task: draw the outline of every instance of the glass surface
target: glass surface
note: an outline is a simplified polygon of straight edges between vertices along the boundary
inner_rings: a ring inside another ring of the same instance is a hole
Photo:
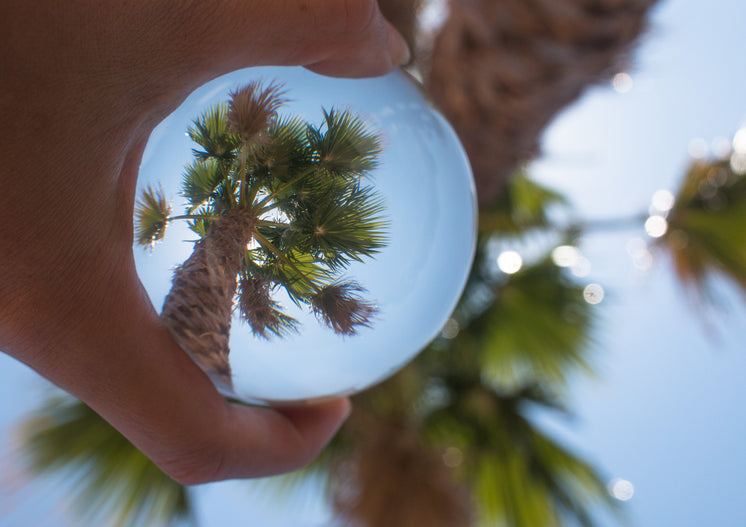
[[[323,109],[348,110],[364,121],[368,129],[380,134],[382,147],[378,165],[365,180],[383,200],[387,243],[378,254],[353,264],[343,272],[366,289],[364,296],[379,308],[369,327],[361,327],[354,336],[340,336],[320,322],[309,310],[297,307],[281,290],[272,296],[300,323],[296,334],[266,339],[254,336],[249,326],[234,313],[230,338],[230,359],[233,389],[217,386],[227,395],[251,403],[307,401],[357,392],[387,378],[408,362],[438,334],[454,308],[464,286],[473,257],[476,234],[476,207],[472,176],[465,155],[452,129],[405,74],[397,72],[375,79],[331,79],[300,68],[265,68],[246,69],[223,76],[198,89],[152,133],[141,163],[138,196],[149,185],[162,187],[176,215],[183,213],[186,204],[180,193],[184,168],[193,161],[192,149],[197,146],[185,132],[207,107],[227,100],[231,91],[253,80],[282,83],[288,100],[278,111],[279,116],[293,115],[318,125],[324,122]],[[182,220],[169,225],[164,238],[150,250],[135,248],[137,270],[155,306],[160,309],[170,289],[174,269],[191,255],[197,237]]]

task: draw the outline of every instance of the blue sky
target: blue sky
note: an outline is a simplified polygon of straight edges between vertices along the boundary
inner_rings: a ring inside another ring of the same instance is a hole
[[[746,345],[746,305],[739,293],[724,285],[721,299],[730,308],[715,313],[698,310],[675,282],[665,260],[657,257],[647,273],[636,269],[627,250],[629,239],[646,236],[642,229],[587,237],[581,249],[593,266],[586,280],[602,284],[607,294],[597,308],[603,321],[597,337],[598,378],[577,380],[570,396],[575,419],[568,423],[543,415],[540,422],[597,464],[609,478],[620,477],[634,484],[634,495],[626,504],[630,525],[637,527],[746,526],[746,456],[743,445],[746,434]],[[746,3],[741,0],[678,0],[663,2],[655,12],[650,31],[635,56],[631,90],[620,94],[607,85],[589,90],[581,101],[561,114],[545,133],[543,158],[531,169],[536,178],[567,193],[581,219],[625,216],[647,210],[652,194],[660,188],[674,190],[689,159],[688,149],[692,140],[731,137],[746,119],[746,32]],[[265,527],[329,527],[327,513],[313,492],[283,504],[245,484],[223,483],[200,489],[200,517],[204,526],[261,525]],[[10,442],[12,424],[39,400],[41,382],[23,367],[0,354],[0,447]],[[0,473],[0,525],[65,525],[64,512],[47,500],[33,499],[18,507],[7,492],[21,477],[9,458]],[[49,486],[27,483],[21,494],[32,497]]]

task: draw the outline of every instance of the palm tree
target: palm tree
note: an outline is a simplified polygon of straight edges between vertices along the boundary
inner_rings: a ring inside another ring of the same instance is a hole
[[[364,289],[354,281],[341,275],[351,262],[370,258],[386,244],[384,204],[366,180],[376,166],[381,143],[377,135],[367,130],[362,120],[349,111],[325,110],[320,128],[294,117],[279,117],[277,111],[285,101],[279,85],[264,87],[256,81],[232,93],[229,102],[212,107],[195,120],[188,133],[199,148],[194,149],[194,162],[185,168],[181,192],[187,203],[184,214],[175,216],[161,188],[146,187],[136,209],[138,244],[151,247],[164,237],[167,224],[184,219],[199,238],[190,257],[177,268],[160,317],[178,343],[220,384],[230,388],[229,337],[235,295],[240,314],[257,337],[281,336],[295,330],[298,324],[273,297],[282,288],[296,305],[309,307],[318,318],[338,334],[353,335],[360,326],[369,326],[377,308],[363,297]]]

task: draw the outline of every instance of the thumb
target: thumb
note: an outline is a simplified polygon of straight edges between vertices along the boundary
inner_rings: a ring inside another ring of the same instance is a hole
[[[244,67],[263,65],[301,65],[320,73],[333,76],[357,77],[381,75],[409,61],[409,50],[402,36],[384,19],[375,0],[270,0],[249,2],[243,1],[216,0],[191,4],[192,8],[182,14],[184,18],[179,33],[181,41],[180,52],[182,57],[194,57],[198,60],[197,71],[213,76]]]

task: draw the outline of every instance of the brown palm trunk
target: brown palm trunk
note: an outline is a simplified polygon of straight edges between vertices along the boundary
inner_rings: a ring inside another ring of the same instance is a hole
[[[537,154],[542,131],[560,110],[578,98],[585,88],[607,77],[626,64],[631,49],[646,25],[646,15],[657,0],[451,0],[449,17],[436,39],[429,66],[425,66],[426,88],[461,137],[472,164],[480,202],[483,206],[493,203],[514,170]]]
[[[163,323],[180,346],[191,355],[212,380],[227,388],[232,388],[231,371],[229,360],[229,339],[234,298],[237,287],[237,277],[242,266],[248,244],[252,239],[255,220],[253,214],[244,209],[237,209],[217,219],[210,227],[206,235],[196,245],[190,257],[175,270],[171,289],[165,300],[161,316]]]

